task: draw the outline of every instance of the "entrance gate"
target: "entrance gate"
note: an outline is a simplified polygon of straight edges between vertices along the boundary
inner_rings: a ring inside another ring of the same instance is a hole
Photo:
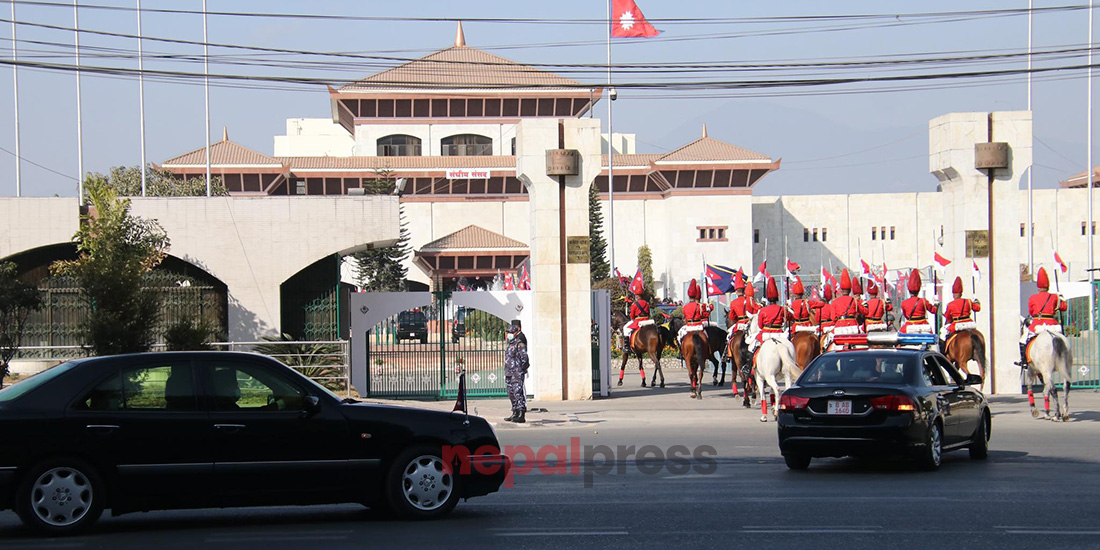
[[[1068,303],[1069,307],[1063,318],[1063,331],[1070,346],[1073,358],[1071,384],[1072,388],[1100,388],[1100,341],[1096,327],[1090,326],[1089,301],[1087,295],[1083,297],[1069,298]],[[1100,281],[1092,289],[1095,298],[1100,300],[1097,289],[1100,289]],[[1061,384],[1060,378],[1056,377],[1055,383]]]
[[[354,293],[351,297],[351,348],[352,384],[363,397],[418,399],[452,399],[457,397],[458,375],[464,367],[465,372],[468,397],[505,397],[507,393],[504,380],[505,330],[512,320],[518,320],[528,328],[530,291],[502,292],[457,292]],[[532,364],[532,375],[528,380],[527,391],[533,393],[533,371],[538,367]],[[530,347],[535,335],[524,331]]]

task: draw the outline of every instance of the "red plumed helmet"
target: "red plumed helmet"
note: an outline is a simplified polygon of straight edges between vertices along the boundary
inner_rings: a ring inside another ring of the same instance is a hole
[[[1041,267],[1040,268],[1037,275],[1037,285],[1039,289],[1044,290],[1048,290],[1050,285],[1049,284],[1049,277],[1045,268]]]
[[[852,279],[852,293],[857,295],[862,294],[863,290],[859,278]]]
[[[696,300],[701,298],[701,292],[696,280],[692,279],[689,286],[688,291],[688,295],[689,299]]]
[[[846,269],[842,271],[840,282],[840,290],[852,290],[852,284],[851,277]]]
[[[957,294],[963,294],[963,283],[961,277],[956,277],[953,283],[952,288],[952,293]]]
[[[790,291],[792,294],[796,294],[800,295],[804,293],[804,287],[802,282],[800,278],[796,277],[794,281],[790,287]]]
[[[755,292],[754,286],[752,284],[748,284],[746,285],[745,286],[745,296],[749,298],[751,298],[754,296]]]
[[[916,293],[921,290],[922,282],[919,270],[910,270],[909,280],[907,286],[908,290],[912,293]]]
[[[867,293],[872,296],[876,296],[878,293],[878,287],[873,281],[869,281],[867,285]]]
[[[777,286],[774,278],[769,277],[767,281],[766,290],[766,299],[771,300],[779,300],[779,294]]]
[[[746,286],[743,273],[741,269],[738,270],[734,277],[733,287],[735,291],[738,290],[744,290]]]
[[[833,298],[833,291],[831,285],[825,284],[823,291],[824,300],[827,302],[831,301]]]

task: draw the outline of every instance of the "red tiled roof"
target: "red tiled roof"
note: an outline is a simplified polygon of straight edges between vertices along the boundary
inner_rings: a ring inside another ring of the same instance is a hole
[[[227,166],[282,166],[281,161],[240,145],[228,140],[224,140],[210,145],[210,161],[212,165]],[[200,166],[206,166],[206,148],[203,147],[170,159],[161,165],[167,167]]]
[[[471,225],[427,244],[420,248],[420,252],[434,252],[457,249],[481,249],[485,250],[528,249],[526,244],[475,225]]]
[[[660,158],[657,162],[673,162],[680,163],[703,162],[739,161],[755,161],[772,162],[769,156],[736,146],[708,137],[703,137]]]
[[[643,166],[648,167],[650,163],[661,159],[664,154],[615,154],[613,158],[616,167],[639,166]],[[608,155],[602,155],[601,163],[603,168],[608,168]]]
[[[1084,170],[1069,177],[1068,179],[1061,182],[1061,187],[1076,188],[1086,188],[1086,175]],[[1092,170],[1092,182],[1095,187],[1100,182],[1100,165],[1096,165]]]
[[[339,91],[369,91],[420,88],[438,89],[549,88],[575,88],[584,86],[576,81],[467,46],[454,46],[381,72],[340,88]]]

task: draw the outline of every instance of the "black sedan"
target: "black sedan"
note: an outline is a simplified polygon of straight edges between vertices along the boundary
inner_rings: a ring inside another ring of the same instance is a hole
[[[108,508],[115,514],[162,509],[316,504],[356,502],[411,519],[440,517],[453,509],[459,499],[495,493],[503,482],[509,464],[490,425],[484,419],[463,414],[359,403],[338,397],[283,364],[262,355],[222,352],[179,352],[91,358],[65,363],[0,392],[0,509],[14,509],[26,525],[49,534],[71,533],[87,528]]]
[[[983,394],[970,385],[981,385],[981,376],[962,374],[940,353],[918,349],[871,349],[827,353],[814,360],[780,398],[778,426],[779,447],[790,469],[806,469],[814,457],[905,455],[915,458],[926,469],[939,468],[943,452],[966,448],[974,459],[986,459],[991,428],[991,415]]]

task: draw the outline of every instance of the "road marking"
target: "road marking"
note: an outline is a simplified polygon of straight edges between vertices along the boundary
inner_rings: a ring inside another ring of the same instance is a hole
[[[500,537],[518,537],[541,536],[617,536],[628,535],[628,531],[622,531],[539,531],[517,532],[508,532],[496,533],[495,536]]]
[[[1093,536],[1100,535],[1100,530],[1045,530],[1013,529],[1005,530],[1005,534],[1039,535],[1059,535],[1082,536]]]
[[[827,529],[744,529],[740,532],[752,534],[877,534],[882,532],[877,529],[870,529],[866,528],[860,529],[841,529],[829,528]]]
[[[209,543],[233,543],[256,542],[306,541],[340,541],[348,539],[348,535],[309,535],[287,536],[283,535],[277,536],[237,536],[225,535],[227,536],[207,537],[204,542]]]
[[[6,544],[0,545],[4,550],[33,550],[52,549],[75,548],[85,547],[87,543],[81,542],[68,542],[64,543],[56,542],[44,542],[42,543]]]

